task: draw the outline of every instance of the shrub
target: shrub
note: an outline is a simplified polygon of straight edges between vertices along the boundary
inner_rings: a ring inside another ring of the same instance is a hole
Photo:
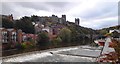
[[[22,49],[26,49],[27,47],[26,43],[22,43],[22,45],[21,43]]]
[[[18,50],[22,49],[22,45],[20,43],[16,43],[16,47]]]
[[[38,34],[38,39],[37,40],[39,47],[44,48],[48,47],[49,43],[50,45],[48,33],[46,32],[42,32]]]
[[[63,40],[61,41],[65,43],[63,44],[69,44],[71,41],[71,30],[67,28],[63,28],[63,30],[62,28],[59,34],[59,37]]]
[[[26,43],[27,48],[33,48],[35,46],[34,43],[33,43],[29,41],[27,42]]]
[[[62,41],[63,40],[59,37],[58,37],[56,38],[55,38],[51,41],[52,45],[56,47],[56,46],[60,46],[60,44]]]

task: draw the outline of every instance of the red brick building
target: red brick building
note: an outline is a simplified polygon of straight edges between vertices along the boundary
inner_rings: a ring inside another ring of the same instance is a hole
[[[20,30],[10,29],[1,28],[0,30],[1,34],[0,40],[2,43],[3,49],[7,47],[8,46],[9,46],[13,45],[17,43],[21,43],[22,41],[22,30],[18,29]]]

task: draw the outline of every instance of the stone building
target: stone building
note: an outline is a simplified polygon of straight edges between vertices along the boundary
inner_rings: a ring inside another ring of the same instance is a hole
[[[22,30],[18,29],[20,30],[10,29],[1,28],[0,30],[1,34],[0,40],[2,44],[3,48],[9,45],[9,46],[17,43],[21,43],[22,41]]]
[[[79,18],[75,18],[75,24],[78,25],[79,25],[80,21]]]
[[[66,22],[66,15],[62,15],[63,22]]]
[[[52,15],[51,19],[52,17],[52,22],[58,22],[58,18],[59,19],[57,16],[53,15]]]
[[[59,23],[63,23],[61,24],[66,23],[66,15],[62,15],[62,17],[59,17],[55,15],[51,15],[53,16],[42,16],[38,18],[40,19],[36,22],[39,22],[45,25],[46,26],[47,26],[46,23],[48,22]]]

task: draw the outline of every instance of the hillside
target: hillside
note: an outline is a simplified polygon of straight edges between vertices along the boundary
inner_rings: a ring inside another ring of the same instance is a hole
[[[98,33],[94,30],[90,28],[85,27],[74,24],[76,23],[69,22],[68,23],[67,27],[71,29],[72,31],[72,29],[78,32],[78,33],[86,35],[91,34],[96,34]]]
[[[96,30],[101,34],[105,34],[109,32],[109,30],[114,30],[115,29],[120,30],[120,25],[118,25],[110,27],[106,28],[102,28],[104,29]]]

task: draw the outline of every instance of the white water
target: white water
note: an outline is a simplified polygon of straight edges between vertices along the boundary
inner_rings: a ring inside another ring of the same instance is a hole
[[[63,49],[61,49],[56,51],[52,51],[50,52],[57,53],[63,51],[67,51],[74,50],[78,49],[78,47],[73,48]]]
[[[53,55],[47,52],[42,52],[44,53],[39,53],[26,55],[16,57],[12,58],[9,58],[2,61],[6,62],[24,62],[30,60],[36,59],[48,56],[52,56]]]
[[[66,51],[78,49],[77,47],[74,48],[62,49],[54,51],[50,51],[39,53],[34,53],[26,55],[18,56],[13,58],[3,59],[3,62],[23,62],[37,59],[49,56],[51,56],[53,55],[48,52],[58,53],[56,52]]]

